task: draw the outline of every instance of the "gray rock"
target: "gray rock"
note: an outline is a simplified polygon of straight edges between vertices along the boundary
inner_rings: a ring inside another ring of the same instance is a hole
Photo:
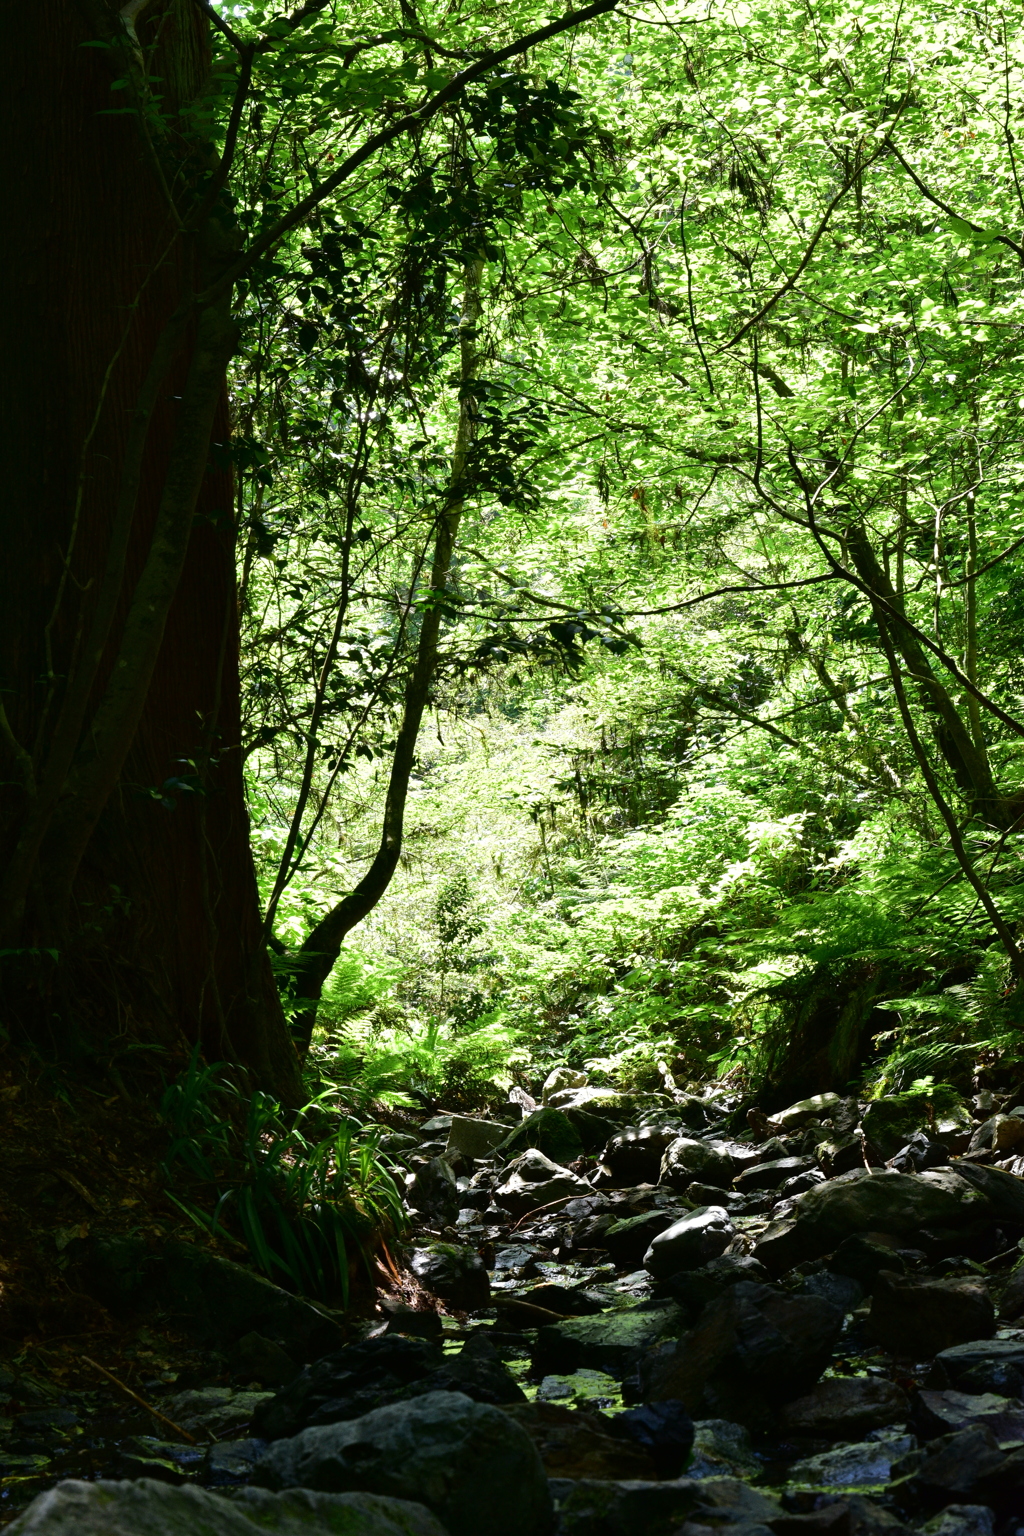
[[[916,1439],[910,1435],[894,1433],[889,1435],[880,1435],[872,1440],[840,1446],[832,1450],[793,1463],[789,1469],[788,1481],[838,1487],[871,1486],[887,1482],[894,1463],[916,1447]]]
[[[812,1119],[829,1119],[842,1102],[839,1095],[833,1092],[827,1092],[800,1101],[772,1115],[771,1119],[785,1131],[799,1130]]]
[[[7,1529],[15,1536],[258,1536],[259,1531],[277,1536],[398,1536],[449,1536],[442,1525],[421,1503],[358,1493],[312,1493],[297,1489],[274,1495],[256,1489],[244,1490],[232,1500],[193,1486],[176,1487],[142,1478],[132,1482],[66,1481],[42,1494]]]
[[[457,1311],[474,1311],[488,1306],[490,1298],[490,1286],[487,1272],[478,1253],[473,1249],[445,1243],[435,1243],[414,1250],[409,1265],[424,1290],[439,1297],[451,1308]]]
[[[939,1168],[915,1176],[886,1171],[853,1173],[834,1178],[798,1197],[793,1216],[774,1223],[754,1245],[753,1254],[773,1274],[781,1274],[796,1264],[829,1253],[851,1234],[872,1231],[910,1238],[928,1226],[957,1229],[992,1214],[992,1205],[985,1194],[957,1170]],[[1004,1174],[1011,1184],[1019,1185],[1024,1202],[1024,1183]],[[975,1170],[990,1174],[1003,1170]]]
[[[267,1442],[254,1438],[229,1441],[219,1441],[208,1447],[203,1464],[204,1480],[214,1484],[235,1484],[249,1481],[254,1467],[267,1449]]]
[[[546,1107],[533,1110],[506,1137],[497,1150],[506,1162],[530,1148],[536,1148],[559,1165],[574,1161],[582,1154],[583,1148],[579,1134],[563,1110]],[[588,1094],[593,1090],[581,1089],[579,1094]]]
[[[681,1192],[694,1180],[725,1189],[732,1182],[733,1172],[729,1157],[706,1142],[682,1136],[675,1138],[665,1150],[660,1168],[660,1182]]]
[[[777,1500],[733,1478],[681,1479],[660,1482],[579,1480],[559,1501],[559,1536],[646,1536],[671,1531],[687,1520],[699,1525],[744,1526],[747,1536],[754,1536],[755,1530],[768,1536],[767,1521],[780,1518],[782,1511]]]
[[[553,1070],[546,1079],[542,1087],[541,1100],[543,1105],[548,1106],[552,1095],[568,1090],[580,1089],[588,1086],[589,1078],[586,1072],[579,1071],[566,1066],[561,1066]]]
[[[301,1374],[257,1410],[254,1416],[254,1430],[268,1441],[293,1436],[313,1422],[320,1422],[326,1413],[332,1421],[359,1417],[391,1401],[397,1391],[427,1377],[446,1363],[441,1349],[431,1340],[391,1334],[348,1346],[306,1367]]]
[[[669,1125],[651,1125],[638,1128],[631,1126],[610,1139],[601,1154],[601,1166],[593,1181],[595,1187],[606,1188],[630,1187],[642,1183],[657,1183],[660,1175],[663,1156],[670,1145],[679,1138],[679,1128]]]
[[[443,1157],[434,1157],[416,1168],[409,1176],[405,1185],[405,1200],[409,1208],[423,1216],[449,1224],[455,1221],[459,1207],[459,1196],[455,1175],[451,1166]]]
[[[698,1268],[722,1253],[734,1236],[735,1230],[723,1207],[708,1206],[698,1208],[675,1222],[653,1240],[644,1257],[644,1267],[657,1278],[666,1278],[680,1271]]]
[[[734,1181],[735,1190],[745,1194],[775,1190],[788,1181],[811,1170],[814,1165],[812,1158],[787,1156],[782,1158],[756,1164],[737,1175]]]
[[[539,1536],[551,1528],[552,1507],[543,1466],[529,1435],[497,1408],[473,1402],[461,1393],[433,1392],[410,1402],[384,1407],[354,1421],[307,1429],[293,1439],[275,1443],[256,1468],[256,1479],[269,1488],[301,1487],[327,1491],[365,1491],[397,1498],[416,1497],[435,1513],[452,1536]]]
[[[781,1414],[781,1422],[786,1431],[822,1438],[853,1440],[872,1430],[906,1423],[911,1407],[905,1392],[885,1378],[868,1377],[836,1377],[820,1381],[810,1393],[785,1405]]]
[[[457,1153],[472,1159],[486,1159],[508,1134],[509,1127],[496,1122],[456,1115],[452,1117],[446,1149],[448,1153]]]
[[[760,1468],[753,1454],[749,1430],[741,1424],[721,1419],[697,1420],[694,1425],[693,1453],[686,1471],[687,1477],[695,1479],[740,1475],[753,1476]]]
[[[1016,1380],[1024,1379],[1024,1341],[991,1338],[965,1342],[943,1350],[937,1355],[927,1380],[926,1386],[941,1389],[952,1387],[964,1391],[998,1391],[1002,1388],[994,1383],[1005,1378],[993,1374],[1011,1372],[1020,1373]]]
[[[859,1281],[845,1274],[824,1271],[805,1277],[800,1286],[800,1293],[820,1296],[847,1314],[863,1300],[864,1289]]]
[[[993,1511],[985,1505],[952,1504],[921,1526],[922,1536],[993,1536],[994,1526]]]
[[[164,1400],[163,1409],[169,1417],[191,1433],[204,1432],[220,1438],[233,1431],[239,1431],[247,1427],[261,1405],[271,1402],[276,1395],[271,1392],[240,1391],[219,1387],[208,1387],[201,1389],[184,1391]]]
[[[785,1294],[771,1287],[743,1281],[709,1304],[683,1340],[657,1345],[641,1363],[640,1375],[646,1401],[679,1398],[693,1416],[726,1418],[749,1424],[773,1420],[778,1404],[807,1393],[827,1364],[843,1323],[843,1312],[817,1296]]]
[[[581,1198],[592,1192],[590,1185],[569,1170],[555,1163],[539,1149],[527,1149],[514,1158],[504,1170],[501,1180],[494,1192],[495,1202],[519,1216],[563,1199]]]
[[[544,1374],[570,1374],[584,1367],[606,1372],[620,1381],[633,1370],[646,1350],[661,1339],[678,1335],[684,1326],[685,1314],[677,1307],[669,1305],[649,1309],[629,1308],[596,1316],[573,1318],[557,1324],[546,1325],[539,1330],[533,1356],[534,1368]]]
[[[940,1435],[979,1425],[987,1426],[1000,1444],[1013,1441],[1024,1442],[1024,1409],[1017,1400],[992,1393],[971,1394],[955,1390],[937,1391],[924,1389],[918,1393],[918,1414],[924,1433],[931,1435]]]

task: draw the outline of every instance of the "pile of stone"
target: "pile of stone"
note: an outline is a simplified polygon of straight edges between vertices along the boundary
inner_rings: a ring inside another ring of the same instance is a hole
[[[814,1536],[996,1536],[1010,1536],[1024,1520],[1024,1211],[1024,1108],[980,1094],[973,1105],[914,1092],[867,1103],[827,1093],[742,1125],[719,1094],[630,1097],[590,1087],[582,1075],[563,1068],[509,1121],[437,1115],[412,1135],[389,1138],[417,1230],[407,1261],[424,1301],[412,1308],[391,1301],[367,1338],[316,1356],[253,1404],[247,1434],[217,1448],[220,1485],[66,1481],[42,1496],[9,1528],[16,1533],[170,1533],[340,1532],[355,1536]]]

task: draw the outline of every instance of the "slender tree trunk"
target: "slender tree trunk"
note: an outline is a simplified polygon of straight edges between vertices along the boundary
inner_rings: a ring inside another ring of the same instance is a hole
[[[308,1051],[322,989],[349,931],[374,909],[386,892],[397,867],[403,846],[404,813],[419,731],[436,673],[443,602],[463,511],[466,475],[476,428],[476,407],[469,387],[477,375],[483,261],[474,259],[466,266],[460,340],[460,407],[448,496],[437,518],[428,593],[422,616],[413,666],[407,684],[383,814],[379,849],[362,880],[314,927],[293,959],[297,994],[313,1004],[297,1016],[293,1032],[301,1053]]]
[[[199,1041],[207,1055],[230,1058],[291,1103],[302,1094],[298,1066],[263,949],[241,774],[232,487],[230,475],[208,467],[208,445],[229,435],[224,371],[235,341],[226,300],[192,324],[187,301],[219,258],[205,230],[183,235],[156,150],[112,90],[106,49],[86,47],[101,27],[124,28],[115,4],[56,0],[10,12],[0,68],[9,172],[3,351],[3,439],[8,518],[0,585],[3,948],[7,1018],[46,1042],[87,1026],[175,1049]],[[207,68],[206,21],[191,0],[152,0],[136,21],[146,70],[160,77],[164,109],[173,114],[197,92]],[[195,150],[172,117],[170,137]]]

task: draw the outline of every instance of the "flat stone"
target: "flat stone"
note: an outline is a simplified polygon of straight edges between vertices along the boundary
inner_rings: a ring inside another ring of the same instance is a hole
[[[734,1189],[743,1194],[773,1190],[797,1175],[811,1170],[815,1166],[812,1158],[787,1156],[782,1158],[756,1164],[742,1171],[734,1178]]]
[[[457,1153],[472,1159],[486,1159],[508,1135],[510,1127],[496,1122],[455,1115],[451,1119],[446,1150],[450,1153]]]
[[[785,1109],[772,1114],[771,1119],[785,1131],[800,1129],[812,1119],[828,1119],[842,1102],[839,1095],[833,1092],[827,1092],[799,1101]]]
[[[984,1372],[1013,1370],[1024,1376],[1024,1341],[1006,1339],[984,1338],[962,1343],[943,1350],[937,1354],[926,1384],[930,1387],[944,1388],[951,1387],[961,1390],[969,1390],[968,1376],[977,1381]]]
[[[869,1431],[906,1422],[910,1411],[909,1399],[899,1387],[884,1378],[868,1377],[837,1377],[820,1381],[809,1394],[783,1405],[781,1416],[782,1425],[787,1431],[823,1438],[853,1440]]]
[[[539,1330],[533,1354],[533,1368],[544,1374],[570,1374],[584,1366],[605,1372],[620,1381],[634,1369],[644,1352],[660,1339],[677,1335],[685,1325],[685,1315],[677,1306],[668,1306],[641,1310],[635,1307],[591,1317],[570,1319],[558,1324],[546,1325]]]
[[[355,1492],[343,1493],[311,1492],[296,1488],[274,1495],[259,1489],[241,1489],[230,1499],[194,1486],[174,1486],[144,1479],[129,1482],[65,1480],[39,1496],[7,1529],[14,1536],[257,1536],[260,1531],[272,1536],[404,1536],[449,1536],[442,1525],[421,1503]]]
[[[952,1504],[921,1526],[922,1536],[994,1536],[994,1515],[991,1509],[984,1505]]]
[[[874,1486],[888,1481],[893,1464],[917,1446],[913,1435],[891,1434],[858,1443],[849,1444],[793,1463],[788,1470],[788,1481],[829,1487]]]
[[[986,1426],[1000,1445],[1010,1442],[1024,1442],[1024,1409],[1018,1400],[991,1393],[971,1394],[954,1390],[938,1391],[923,1389],[918,1393],[919,1411],[923,1428],[932,1434],[939,1435],[968,1428],[978,1424]]]

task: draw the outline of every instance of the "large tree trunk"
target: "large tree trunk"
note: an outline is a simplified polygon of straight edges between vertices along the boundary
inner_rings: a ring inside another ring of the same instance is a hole
[[[179,234],[162,185],[158,158],[131,115],[116,114],[126,95],[111,91],[110,50],[85,46],[97,37],[95,8],[56,0],[9,13],[1,65],[8,170],[2,412],[7,513],[0,581],[0,663],[3,805],[0,833],[11,892],[2,947],[22,951],[3,962],[8,1011],[27,1028],[55,1032],[90,1021],[101,1031],[174,1046],[198,1041],[208,1055],[234,1060],[293,1104],[301,1092],[298,1068],[262,943],[238,748],[240,730],[231,481],[228,473],[208,468],[185,523],[181,574],[165,559],[175,596],[166,616],[155,619],[156,666],[140,667],[139,711],[121,712],[122,747],[100,734],[137,585],[153,554],[154,529],[173,477],[172,447],[197,357],[196,331],[185,329],[151,414],[116,609],[65,770],[57,751],[76,668],[81,668],[110,556],[126,448],[143,381],[170,316],[199,279],[203,240]],[[194,96],[206,67],[205,21],[190,0],[162,0],[145,8],[137,24],[141,43],[160,37],[146,64],[171,111]],[[74,775],[88,774],[91,745],[106,752],[111,782],[76,797]],[[222,382],[212,408],[194,430],[215,440],[228,436],[227,397]],[[60,791],[51,813],[37,815],[40,837],[25,837],[45,796],[48,772]],[[231,346],[224,326],[208,366],[222,371]],[[170,141],[186,138],[172,119]],[[59,960],[27,952],[57,949]]]

